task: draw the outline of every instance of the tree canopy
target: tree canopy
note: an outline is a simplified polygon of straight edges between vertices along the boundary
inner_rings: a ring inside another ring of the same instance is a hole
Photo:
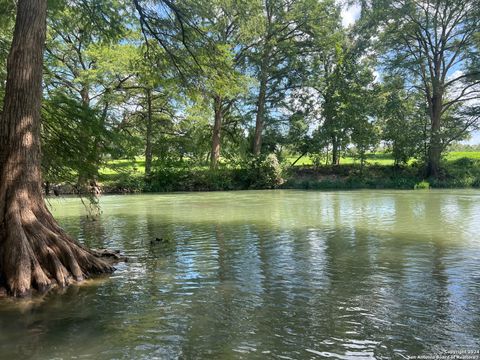
[[[132,1],[117,0],[72,2],[57,0],[49,4],[44,68],[42,145],[44,180],[49,183],[70,182],[80,190],[96,179],[102,166],[115,159],[145,159],[145,179],[167,167],[234,167],[245,161],[273,153],[281,159],[306,155],[323,158],[336,165],[347,152],[362,161],[367,153],[379,149],[392,153],[397,165],[406,164],[413,158],[424,165],[425,175],[440,176],[442,155],[451,144],[467,138],[479,125],[479,4],[474,0],[462,2],[444,0],[360,1],[361,16],[352,26],[342,27],[341,3],[330,0],[271,0]],[[7,56],[13,34],[15,3],[3,0],[0,27],[0,93],[3,100]]]

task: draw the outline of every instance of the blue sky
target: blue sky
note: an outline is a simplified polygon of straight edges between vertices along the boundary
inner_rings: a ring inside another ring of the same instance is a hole
[[[462,143],[474,145],[480,144],[480,131],[476,131],[471,134],[471,139],[467,140],[468,141],[463,141]]]

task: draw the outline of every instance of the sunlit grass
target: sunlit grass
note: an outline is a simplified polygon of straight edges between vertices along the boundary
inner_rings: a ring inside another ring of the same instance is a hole
[[[108,161],[104,167],[100,168],[100,175],[112,175],[124,173],[133,174],[137,173],[140,174],[145,174],[145,160],[140,158],[134,159],[122,159],[112,160]]]
[[[104,178],[112,178],[120,174],[142,176],[145,172],[145,160],[141,156],[134,159],[129,159],[111,160],[107,162],[105,166],[100,169],[100,175]],[[395,164],[393,158],[389,153],[380,153],[368,153],[366,163],[372,165],[378,165],[387,166]],[[467,152],[466,151],[448,152],[445,157],[448,162],[451,162],[463,158],[475,159],[480,160],[480,152]],[[313,159],[309,156],[305,156],[296,162],[296,166],[302,166],[313,165]],[[359,164],[360,162],[358,158],[348,157],[342,157],[340,160],[340,164],[350,165],[351,164]],[[290,156],[285,159],[286,164],[292,164],[299,156]],[[193,168],[205,169],[209,166],[196,166]],[[325,164],[324,159],[321,164]]]
[[[113,178],[118,175],[144,176],[145,172],[145,159],[142,157],[138,157],[134,159],[121,159],[111,160],[107,161],[105,165],[100,168],[99,172],[101,177],[105,179],[109,179]],[[192,165],[188,169],[195,170],[205,170],[210,167],[206,165]],[[152,164],[155,168],[155,159]]]
[[[367,153],[367,157],[366,164],[389,165],[393,165],[394,161],[390,154],[382,153],[372,153],[368,154]],[[359,164],[360,162],[359,158],[349,157],[340,157],[340,164]],[[295,166],[313,165],[313,160],[310,156],[305,156],[296,162]],[[289,156],[287,159],[287,163],[292,164],[299,156]],[[325,159],[320,164],[325,165],[326,164]]]
[[[456,152],[450,152],[446,155],[446,159],[449,161],[454,161],[459,159],[461,158],[478,159],[476,160],[480,159],[480,152],[478,151],[467,152],[463,151],[458,151]]]
[[[391,154],[387,153],[371,153],[367,155],[367,159],[365,163],[373,165],[382,165],[386,166],[394,164],[394,160]],[[457,151],[455,152],[450,152],[445,155],[445,159],[449,162],[457,160],[461,158],[466,158],[480,160],[480,152],[473,151],[469,152],[463,151]],[[360,162],[358,158],[348,157],[340,157],[340,164],[344,164],[348,165],[353,164],[359,164]],[[294,165],[298,166],[309,165],[313,165],[313,159],[308,156],[304,156]],[[289,164],[292,164],[299,156],[291,156],[286,159]],[[325,160],[323,160],[322,164],[325,164]]]

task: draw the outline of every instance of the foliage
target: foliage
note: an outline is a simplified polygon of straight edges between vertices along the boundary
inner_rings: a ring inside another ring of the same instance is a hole
[[[15,9],[14,2],[9,0],[0,0],[0,9],[3,9],[0,13],[0,109],[3,109],[3,105],[6,77],[6,68],[8,53],[10,48],[11,42],[13,35],[13,29],[15,17],[14,15]],[[1,116],[1,110],[0,111]]]
[[[374,186],[385,181],[394,186],[410,188],[423,179],[434,146],[441,152],[450,151],[442,161],[444,167],[430,182],[433,187],[453,183],[476,186],[476,162],[461,167],[453,160],[466,155],[450,152],[467,150],[461,143],[479,124],[480,110],[473,97],[477,96],[480,37],[475,26],[479,21],[477,0],[454,4],[446,0],[434,0],[423,8],[412,0],[371,2],[362,2],[361,19],[349,28],[342,27],[341,6],[334,0],[257,1],[213,0],[172,2],[134,0],[80,1],[53,0],[49,2],[48,33],[46,44],[42,136],[44,181],[83,185],[100,178],[108,187],[141,191],[259,188],[276,188],[286,176],[285,169],[298,159],[297,165],[313,165],[319,173],[334,163],[332,170],[342,179],[322,179],[322,186]],[[15,2],[0,0],[3,11],[0,17],[0,98],[3,91],[5,66],[14,20]],[[206,171],[205,166],[212,162],[214,119],[220,120],[217,139],[221,146],[217,171]],[[432,123],[433,90],[444,86],[440,126]],[[398,180],[375,165],[393,165],[401,174],[407,168],[413,173]],[[445,44],[434,41],[449,22],[442,13],[458,16],[458,20],[444,36]],[[110,166],[116,161],[134,162],[144,158],[142,167]],[[252,146],[261,139],[260,156],[252,157]],[[443,48],[443,62],[435,63],[435,48]],[[339,163],[354,167],[347,180]],[[372,172],[388,180],[366,179]],[[432,67],[444,71],[443,78],[431,72]]]
[[[383,54],[383,64],[386,72],[403,77],[408,86],[420,92],[424,100],[424,107],[429,118],[428,131],[428,171],[430,175],[438,176],[441,154],[450,142],[463,138],[468,131],[478,127],[479,117],[477,106],[472,101],[478,98],[480,91],[480,79],[478,69],[471,65],[477,62],[480,55],[476,37],[480,23],[480,3],[476,0],[457,2],[446,0],[437,0],[424,3],[410,0],[380,2],[376,8],[372,7],[370,13],[378,22],[379,35],[377,45]]]
[[[80,172],[86,175],[88,179],[93,179],[97,174],[99,164],[100,153],[103,149],[97,145],[109,141],[109,135],[102,125],[102,115],[93,109],[86,107],[76,99],[72,99],[60,93],[45,100],[43,106],[43,119],[42,148],[43,156],[42,161],[44,180],[54,183],[69,182],[74,184]]]
[[[386,77],[381,96],[382,105],[381,112],[381,118],[383,133],[383,139],[387,142],[389,151],[391,151],[396,165],[407,164],[411,158],[426,159],[427,155],[426,151],[427,137],[425,130],[428,119],[422,101],[421,95],[415,92],[411,93],[405,90],[405,85],[401,78],[397,77]]]
[[[243,181],[249,188],[256,189],[264,189],[275,188],[283,183],[282,170],[277,158],[274,154],[270,154],[265,157],[254,157],[243,167],[246,169]]]
[[[427,181],[424,180],[420,182],[416,184],[415,183],[414,189],[417,190],[426,190],[430,189],[430,183]]]

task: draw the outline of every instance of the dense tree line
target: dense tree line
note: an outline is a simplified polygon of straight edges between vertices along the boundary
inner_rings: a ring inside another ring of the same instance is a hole
[[[111,0],[74,2],[54,1],[49,10],[44,70],[43,141],[43,167],[46,180],[53,182],[68,180],[82,186],[95,178],[102,163],[113,158],[145,157],[147,179],[157,166],[174,166],[179,163],[195,166],[209,163],[211,168],[274,152],[279,156],[309,154],[336,165],[347,150],[363,161],[366,153],[381,146],[391,151],[398,165],[415,158],[424,163],[428,175],[438,176],[441,156],[450,143],[463,139],[478,126],[478,93],[479,89],[478,56],[478,5],[474,0],[459,4],[453,1],[383,1],[361,2],[361,18],[350,28],[342,27],[341,4],[330,0],[258,0],[240,1],[228,0],[188,2]],[[0,60],[4,65],[12,33],[15,5],[3,0],[4,12],[0,37]]]

